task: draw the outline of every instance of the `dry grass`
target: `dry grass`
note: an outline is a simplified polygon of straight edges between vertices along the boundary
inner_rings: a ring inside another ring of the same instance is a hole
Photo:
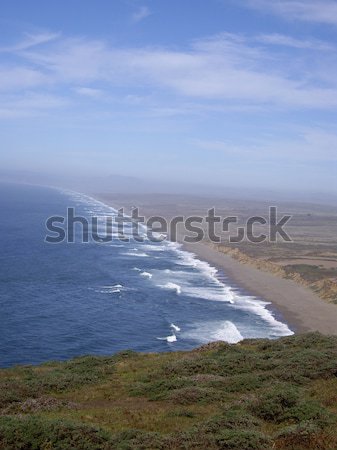
[[[8,449],[44,448],[59,449],[127,449],[173,449],[177,448],[196,449],[272,449],[337,449],[337,338],[324,337],[318,334],[282,338],[278,341],[258,340],[246,340],[236,345],[220,344],[205,346],[198,350],[165,354],[139,354],[125,352],[109,358],[80,358],[64,363],[53,363],[36,367],[17,368],[0,371],[1,398],[0,447]]]

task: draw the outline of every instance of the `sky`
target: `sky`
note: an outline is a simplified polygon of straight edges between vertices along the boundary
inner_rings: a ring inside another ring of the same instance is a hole
[[[194,183],[247,190],[255,188],[330,193],[337,194],[337,0],[331,0],[83,0],[60,0],[51,3],[41,0],[1,0],[0,5],[0,172],[20,171],[107,176],[114,174],[142,177],[151,180]]]

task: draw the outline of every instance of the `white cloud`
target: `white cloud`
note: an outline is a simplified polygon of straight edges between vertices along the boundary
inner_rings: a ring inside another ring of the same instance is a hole
[[[44,70],[48,72],[49,76],[59,82],[63,82],[68,83],[95,80],[104,77],[106,73],[109,60],[111,56],[108,51],[108,49],[103,42],[83,39],[64,39],[52,45],[47,49],[32,49],[21,53],[22,57],[31,63],[35,64],[40,70]]]
[[[335,0],[243,0],[243,4],[251,8],[259,10],[265,13],[272,13],[281,16],[288,20],[297,20],[327,24],[337,25],[337,4]]]
[[[132,21],[135,23],[137,23],[143,20],[152,14],[148,7],[146,6],[141,6],[132,16]]]
[[[55,33],[45,32],[43,33],[38,33],[34,34],[30,33],[26,33],[23,40],[19,42],[12,46],[0,47],[0,52],[16,52],[29,49],[29,48],[44,44],[54,40],[60,37],[62,35],[59,33]]]
[[[263,34],[256,37],[256,41],[259,42],[270,45],[289,47],[300,49],[304,49],[324,51],[332,51],[337,49],[334,46],[326,42],[315,39],[297,39],[290,36],[275,33],[273,34]]]
[[[102,90],[94,88],[88,87],[78,87],[73,90],[77,93],[77,94],[88,97],[97,99],[101,98],[103,94]]]
[[[120,49],[111,47],[100,41],[73,39],[64,39],[48,49],[39,49],[27,51],[22,53],[28,62],[35,65],[43,73],[48,73],[54,82],[83,84],[88,82],[103,81],[114,87],[131,86],[137,89],[146,88],[159,89],[174,93],[179,96],[198,98],[203,100],[239,102],[248,105],[272,105],[280,107],[329,109],[337,106],[337,82],[331,78],[330,83],[320,82],[319,72],[332,72],[335,68],[328,59],[324,70],[324,60],[321,55],[316,65],[320,68],[315,73],[315,57],[304,63],[299,58],[295,61],[285,55],[276,57],[268,46],[260,46],[243,36],[223,34],[219,36],[194,42],[189,50],[179,51],[162,48],[132,48]],[[331,60],[335,57],[335,51],[327,52]],[[287,42],[294,44],[290,37]]]
[[[10,66],[0,66],[0,91],[10,91],[20,89],[30,88],[43,85],[44,84],[48,84],[49,79],[46,75],[36,68],[32,68],[25,64],[20,65]]]
[[[288,36],[275,34],[250,37],[225,33],[192,42],[189,48],[180,51],[162,47],[116,48],[100,40],[69,38],[52,39],[43,46],[30,47],[17,53],[15,66],[0,66],[0,91],[10,93],[28,90],[65,89],[74,94],[73,102],[79,101],[75,94],[103,100],[105,96],[95,85],[104,85],[104,92],[117,98],[120,91],[121,103],[125,103],[125,89],[132,93],[132,99],[151,98],[151,105],[144,101],[141,106],[146,110],[168,111],[171,115],[175,110],[179,116],[179,108],[187,109],[183,105],[190,102],[188,109],[194,114],[193,108],[199,111],[242,111],[304,109],[332,110],[337,106],[336,48],[326,46],[325,52],[318,51],[317,47],[325,44],[320,41],[299,40]],[[287,52],[275,53],[274,45],[288,45],[298,48],[298,54],[295,60]]]

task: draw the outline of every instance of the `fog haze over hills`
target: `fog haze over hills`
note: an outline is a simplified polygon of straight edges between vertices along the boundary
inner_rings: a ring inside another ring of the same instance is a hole
[[[337,205],[337,195],[325,193],[303,191],[295,191],[291,189],[277,190],[270,189],[238,186],[236,187],[217,184],[173,182],[163,180],[113,174],[106,176],[88,176],[42,174],[31,171],[16,171],[8,172],[0,171],[0,182],[22,183],[52,186],[59,188],[64,188],[89,194],[103,193],[140,194],[186,195],[206,198],[252,200],[269,202],[271,205],[275,202],[294,202],[317,203],[329,205]]]

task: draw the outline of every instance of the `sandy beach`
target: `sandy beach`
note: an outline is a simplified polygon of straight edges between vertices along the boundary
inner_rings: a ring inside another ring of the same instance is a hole
[[[202,242],[190,244],[184,243],[184,248],[223,272],[228,278],[251,294],[271,303],[270,308],[281,314],[283,319],[295,333],[301,333],[311,331],[318,331],[324,334],[337,334],[337,305],[326,301],[321,298],[312,290],[289,279],[282,278],[269,272],[260,270],[250,265],[242,263]],[[207,207],[212,204],[219,208],[223,205],[227,205],[227,215],[235,215],[238,208],[237,201],[219,200],[219,204],[214,204],[215,200],[181,196],[147,195],[95,194],[95,197],[115,207],[123,207],[129,209],[136,203],[145,217],[160,215],[168,220],[177,215],[185,215],[198,214],[202,216]],[[311,237],[317,233],[317,226],[307,228],[305,237],[307,241],[303,242],[303,216],[299,215],[299,220],[292,220],[295,225],[291,230],[296,242],[302,242],[304,250],[308,248],[308,242],[315,240]],[[334,229],[327,229],[325,224],[330,222],[335,223],[334,219],[324,219],[320,222],[321,238],[324,242],[329,242],[329,246],[324,248],[334,249],[335,236]],[[249,202],[243,202],[240,210],[253,214],[263,210],[260,204]],[[286,207],[295,212],[299,208],[297,204]],[[310,225],[314,215],[306,214]],[[275,254],[279,256],[282,249],[278,249]],[[182,233],[177,231],[181,241]],[[319,208],[319,217],[323,217]]]
[[[302,286],[291,280],[284,279],[272,274],[238,262],[229,256],[219,252],[208,245],[203,243],[197,243],[195,244],[184,244],[184,248],[188,251],[195,253],[197,257],[208,262],[212,265],[221,270],[234,282],[245,289],[250,293],[270,302],[275,309],[281,313],[292,330],[296,333],[301,333],[311,331],[318,331],[324,334],[332,334],[337,335],[337,306],[324,301],[307,288]]]

